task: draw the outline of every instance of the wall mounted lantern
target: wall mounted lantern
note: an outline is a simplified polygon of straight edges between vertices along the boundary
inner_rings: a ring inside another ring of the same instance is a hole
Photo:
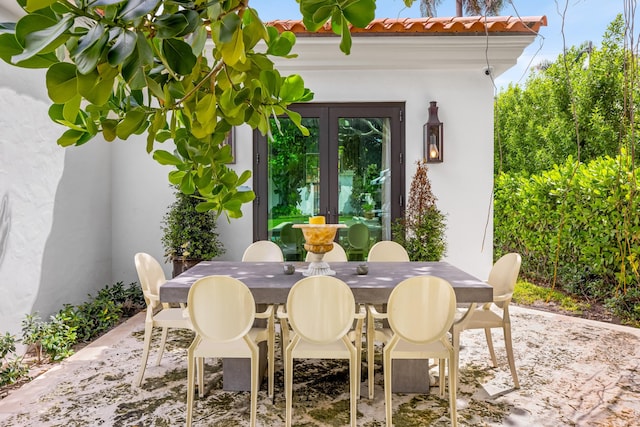
[[[443,161],[443,124],[438,117],[438,109],[436,100],[430,102],[428,122],[423,125],[424,152],[427,163],[439,163]]]

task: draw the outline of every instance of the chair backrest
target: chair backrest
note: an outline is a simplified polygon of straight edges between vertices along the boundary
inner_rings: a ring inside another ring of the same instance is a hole
[[[323,261],[330,262],[347,262],[348,260],[346,253],[343,247],[334,241],[332,250],[324,254]],[[308,252],[304,261],[309,262],[311,257],[310,252]]]
[[[349,226],[348,231],[348,241],[351,247],[360,249],[364,248],[368,245],[369,237],[369,229],[365,224],[361,223],[356,223]]]
[[[368,254],[367,260],[371,262],[381,262],[385,261],[390,262],[406,262],[410,261],[409,256],[405,248],[398,243],[393,241],[379,241],[372,246]]]
[[[449,282],[444,279],[433,276],[416,276],[404,280],[395,287],[389,296],[387,309],[389,325],[393,331],[403,339],[411,343],[424,344],[435,341],[446,335],[453,323],[456,310],[456,297],[453,288]]]
[[[201,278],[194,282],[189,291],[187,308],[189,313],[189,317],[195,331],[204,338],[217,342],[227,342],[239,339],[248,333],[253,324],[256,312],[255,301],[248,287],[239,280],[228,276],[219,276],[215,275]]]
[[[242,257],[242,261],[249,262],[258,262],[262,261],[269,262],[284,262],[284,257],[282,251],[276,243],[268,240],[261,240],[253,243],[247,247]]]
[[[153,257],[146,253],[136,253],[134,257],[135,265],[138,276],[145,299],[147,305],[154,307],[160,303],[157,301],[160,286],[166,282],[166,276],[159,262]],[[156,297],[153,301],[151,297]]]
[[[351,329],[355,313],[355,301],[352,291],[346,283],[334,276],[310,276],[300,280],[290,289],[286,305],[290,328],[304,340],[319,344],[326,344],[340,339]]]
[[[493,288],[494,297],[503,296],[508,296],[513,293],[521,265],[521,256],[517,253],[509,253],[504,255],[496,261],[491,270],[487,281]]]
[[[301,229],[297,228],[293,228],[294,223],[288,222],[282,228],[280,232],[280,240],[285,244],[294,244],[298,245],[304,242],[304,238]]]

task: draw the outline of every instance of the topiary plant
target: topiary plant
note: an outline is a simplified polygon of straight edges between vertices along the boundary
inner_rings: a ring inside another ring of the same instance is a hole
[[[411,261],[439,261],[446,253],[446,243],[444,234],[446,227],[446,216],[440,212],[436,205],[436,197],[432,194],[430,181],[427,175],[428,168],[425,161],[418,161],[416,171],[411,184],[408,203],[404,218],[395,221],[392,227],[393,235],[393,240],[401,244],[406,249]]]
[[[177,190],[175,200],[169,207],[163,219],[163,232],[162,243],[164,247],[167,261],[180,260],[210,260],[226,252],[216,230],[217,226],[216,221],[217,217],[215,213],[210,211],[198,212],[195,207],[202,201],[198,197],[186,195]]]

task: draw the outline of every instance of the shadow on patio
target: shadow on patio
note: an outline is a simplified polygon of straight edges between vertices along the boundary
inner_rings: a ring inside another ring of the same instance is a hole
[[[500,330],[493,334],[500,368],[492,369],[483,331],[466,331],[461,334],[460,385],[457,399],[460,425],[485,426],[553,426],[568,425],[635,426],[640,418],[640,330],[527,309],[511,305],[514,349],[521,386],[520,390],[513,390]],[[153,346],[142,388],[131,387],[141,356],[144,313],[141,313],[46,373],[0,401],[0,426],[95,426],[175,426],[184,424],[186,404],[186,348],[192,339],[189,332],[171,331],[161,366],[155,367]],[[336,362],[299,363],[295,365],[293,422],[297,425],[316,426],[348,425],[348,384],[346,363]],[[221,390],[221,364],[209,358],[205,373],[206,389],[204,399],[195,399],[194,426],[230,426],[249,425],[249,393],[225,392]],[[396,426],[449,425],[448,401],[439,398],[435,389],[431,395],[393,394],[394,420]],[[258,426],[279,426],[284,424],[283,368],[277,350],[275,402],[267,397],[265,380],[258,398]],[[384,426],[384,406],[381,361],[376,359],[376,397],[371,402],[367,397],[367,383],[362,383],[362,397],[358,403],[358,426]]]

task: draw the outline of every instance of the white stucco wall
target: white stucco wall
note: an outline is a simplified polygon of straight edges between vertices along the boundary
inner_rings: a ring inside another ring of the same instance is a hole
[[[73,304],[86,301],[88,295],[111,283],[111,207],[110,153],[105,142],[67,149],[60,148],[55,141],[65,129],[50,120],[47,113],[50,103],[46,93],[44,71],[15,68],[0,61],[0,180],[0,201],[6,196],[8,208],[4,210],[10,224],[0,264],[0,332],[19,333],[21,321],[27,313],[38,312],[45,319],[59,310],[65,302]],[[0,5],[0,20],[14,20],[13,8]]]

